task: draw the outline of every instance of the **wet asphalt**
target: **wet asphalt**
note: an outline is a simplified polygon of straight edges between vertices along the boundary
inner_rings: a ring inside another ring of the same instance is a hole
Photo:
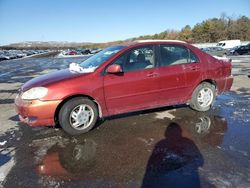
[[[97,126],[89,133],[75,137],[69,136],[60,128],[42,127],[29,127],[19,122],[16,113],[7,113],[8,108],[14,108],[13,101],[19,86],[31,78],[48,72],[66,68],[71,61],[80,62],[85,58],[58,58],[49,57],[45,58],[31,58],[0,63],[0,84],[5,84],[4,88],[0,88],[0,94],[5,93],[0,99],[2,123],[6,118],[12,127],[0,135],[0,141],[7,141],[7,143],[1,146],[0,167],[12,158],[16,162],[3,182],[2,187],[129,187],[250,187],[250,100],[250,93],[243,90],[239,93],[232,91],[218,97],[212,109],[208,112],[202,113],[194,111],[185,105],[168,107],[121,115],[111,117],[99,122]],[[15,154],[11,157],[10,150],[14,150]]]

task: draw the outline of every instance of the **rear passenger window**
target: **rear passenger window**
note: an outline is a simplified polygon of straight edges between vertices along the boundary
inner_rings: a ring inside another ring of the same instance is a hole
[[[190,63],[200,62],[199,61],[197,57],[193,52],[189,50],[190,58]]]
[[[183,46],[177,45],[161,45],[160,48],[161,62],[161,66],[165,66],[181,64],[191,63],[198,62],[198,59],[196,55],[187,48]]]

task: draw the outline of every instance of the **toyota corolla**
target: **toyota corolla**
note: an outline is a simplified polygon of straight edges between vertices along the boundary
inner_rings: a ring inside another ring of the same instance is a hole
[[[72,63],[68,69],[57,71],[32,79],[23,85],[20,92],[15,99],[16,110],[19,115],[20,120],[32,126],[52,126],[58,124],[69,134],[75,135],[87,132],[92,129],[98,120],[105,117],[128,112],[137,111],[165,106],[181,104],[187,104],[193,109],[199,111],[206,111],[210,109],[217,95],[230,90],[233,80],[231,73],[231,62],[228,60],[219,60],[191,45],[181,41],[159,40],[148,40],[146,41],[140,41],[109,47],[92,56],[79,64]]]

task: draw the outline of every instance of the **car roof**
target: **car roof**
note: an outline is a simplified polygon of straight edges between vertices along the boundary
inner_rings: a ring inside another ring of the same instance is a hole
[[[185,41],[177,40],[157,40],[150,39],[146,40],[134,40],[136,41],[122,43],[121,45],[128,46],[139,44],[148,43],[179,43],[186,44],[186,43]]]
[[[179,40],[157,40],[150,39],[146,40],[137,40],[134,42],[139,43],[152,42],[175,42],[186,43],[186,42]]]

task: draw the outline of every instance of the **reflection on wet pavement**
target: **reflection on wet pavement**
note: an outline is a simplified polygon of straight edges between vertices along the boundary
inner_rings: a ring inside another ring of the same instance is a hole
[[[155,179],[148,179],[148,170],[152,165],[157,172],[153,172],[153,176],[157,175],[157,182],[162,179],[160,186],[169,183],[168,179],[180,178],[187,177],[185,184],[189,183],[194,186],[200,183],[198,171],[198,167],[203,166],[203,157],[200,150],[209,148],[213,149],[222,144],[224,135],[227,129],[227,122],[223,118],[212,115],[200,113],[184,108],[172,113],[178,118],[173,122],[166,119],[156,119],[153,112],[137,116],[132,116],[107,121],[98,129],[90,133],[80,137],[68,138],[63,135],[62,140],[58,139],[56,143],[48,149],[44,156],[40,156],[34,169],[39,176],[48,177],[58,181],[63,181],[65,185],[71,182],[87,182],[86,186],[96,186],[96,182],[105,182],[106,185],[115,186],[139,186],[145,178],[155,185]],[[31,147],[41,147],[42,141],[36,142]],[[182,114],[182,118],[177,114]]]
[[[45,128],[31,128],[21,124],[23,135],[21,142],[26,144],[19,146],[17,161],[6,182],[6,187],[12,187],[17,181],[20,186],[35,187],[78,186],[85,187],[162,187],[187,187],[219,187],[223,186],[232,187],[239,185],[243,187],[248,187],[250,174],[249,161],[249,140],[250,128],[248,127],[249,109],[245,109],[243,105],[249,104],[248,96],[240,96],[232,92],[219,97],[214,107],[210,112],[202,113],[191,110],[187,107],[167,108],[152,110],[110,118],[105,121],[98,127],[87,134],[75,137],[68,136],[61,129]],[[246,117],[242,122],[240,116]]]

